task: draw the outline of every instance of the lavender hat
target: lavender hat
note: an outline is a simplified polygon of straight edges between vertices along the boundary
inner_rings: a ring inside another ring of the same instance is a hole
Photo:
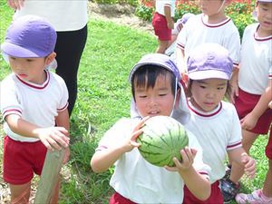
[[[180,81],[180,76],[179,71],[176,65],[169,56],[165,55],[166,54],[152,53],[153,54],[148,54],[142,57],[139,62],[135,65],[134,66],[131,71],[129,76],[129,80],[131,83],[132,77],[137,69],[145,65],[156,65],[164,68],[168,70],[174,74],[177,79],[177,81]]]
[[[193,50],[189,56],[187,61],[188,73],[189,78],[195,80],[199,80],[211,78],[216,78],[230,80],[233,68],[233,63],[229,55],[229,51],[220,45],[215,43],[206,43],[199,46],[195,49]]]
[[[52,25],[44,19],[33,15],[27,15],[22,17],[21,17],[12,22],[7,31],[4,43],[1,45],[1,49],[4,54],[15,57],[24,58],[28,58],[45,57],[54,51],[55,46],[57,37],[56,32]]]

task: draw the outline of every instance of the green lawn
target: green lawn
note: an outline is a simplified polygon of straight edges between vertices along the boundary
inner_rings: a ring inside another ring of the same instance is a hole
[[[102,174],[96,174],[91,171],[89,163],[98,141],[105,131],[121,117],[129,116],[129,108],[131,95],[128,80],[128,74],[133,65],[146,53],[153,52],[157,46],[157,42],[154,36],[131,28],[97,20],[90,20],[88,27],[88,41],[81,62],[79,74],[79,90],[78,99],[71,120],[71,158],[69,162],[63,169],[63,182],[61,194],[61,203],[89,203],[97,204],[108,202],[108,197],[112,190],[108,184],[112,169]],[[254,189],[262,187],[263,182],[267,169],[267,161],[264,155],[264,150],[267,140],[266,136],[261,136],[252,149],[252,156],[257,159],[258,168],[256,178],[252,181],[243,179],[244,191],[249,192]],[[5,31],[11,20],[12,10],[0,2],[0,41],[3,42]],[[0,80],[10,72],[9,68],[0,56]],[[2,138],[0,145],[0,158],[2,157]],[[0,159],[0,166],[3,161]],[[1,177],[0,182],[2,183]]]

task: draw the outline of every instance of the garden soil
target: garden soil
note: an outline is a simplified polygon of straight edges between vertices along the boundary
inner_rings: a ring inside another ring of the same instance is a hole
[[[142,20],[136,16],[134,15],[135,9],[135,8],[129,5],[102,5],[91,2],[89,2],[89,8],[88,8],[90,19],[97,20],[109,21],[113,22],[117,24],[128,26],[135,29],[152,34],[153,34],[153,28],[150,22],[147,22]],[[0,165],[0,204],[9,204],[10,198],[10,192],[7,184],[3,182],[2,177],[2,167],[0,163]],[[38,178],[34,177],[34,184],[32,188],[30,203],[34,203],[34,196],[35,194],[38,181]],[[68,175],[64,175],[64,177],[69,177]],[[2,126],[0,123],[0,127],[2,130]],[[3,145],[0,141],[0,145],[3,146]]]

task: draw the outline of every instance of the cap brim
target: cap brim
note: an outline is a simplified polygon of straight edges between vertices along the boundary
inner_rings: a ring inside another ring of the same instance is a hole
[[[193,80],[203,80],[213,78],[229,80],[230,79],[229,76],[225,73],[220,71],[212,70],[207,70],[203,71],[200,71],[192,72],[188,74],[188,77]]]
[[[33,58],[44,57],[46,56],[42,56],[25,48],[8,42],[4,42],[1,46],[1,50],[6,54],[10,56],[21,58]]]

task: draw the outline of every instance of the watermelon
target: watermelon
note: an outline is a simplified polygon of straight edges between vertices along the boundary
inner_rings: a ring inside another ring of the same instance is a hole
[[[166,165],[169,166],[175,166],[173,160],[173,156],[182,161],[182,159],[180,154],[180,150],[187,146],[189,140],[186,132],[183,126],[176,120],[170,117],[166,116],[154,116],[146,121],[142,129],[143,133],[137,138],[137,142],[140,144],[139,151],[143,158],[150,163],[157,166],[162,167]]]

